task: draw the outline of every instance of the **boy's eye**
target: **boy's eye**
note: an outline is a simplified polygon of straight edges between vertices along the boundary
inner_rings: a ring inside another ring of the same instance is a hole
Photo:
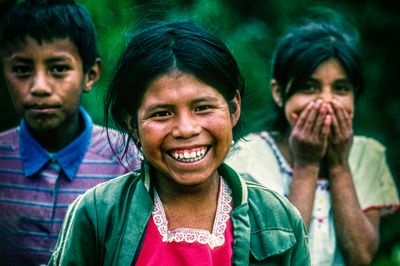
[[[12,72],[13,72],[20,76],[26,76],[32,73],[32,70],[30,66],[26,65],[17,65],[12,67]]]
[[[62,74],[66,72],[70,69],[70,67],[66,65],[55,65],[50,68],[51,73],[58,74]]]

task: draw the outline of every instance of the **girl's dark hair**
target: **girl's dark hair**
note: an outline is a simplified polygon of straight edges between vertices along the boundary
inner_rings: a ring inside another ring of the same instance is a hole
[[[323,22],[317,21],[310,21],[294,28],[281,38],[278,44],[272,59],[272,79],[275,79],[280,89],[282,98],[282,107],[275,105],[272,111],[272,119],[269,120],[268,129],[272,131],[277,131],[283,134],[288,129],[289,125],[284,113],[284,107],[287,100],[298,90],[302,88],[319,65],[330,58],[334,58],[338,60],[345,70],[348,77],[354,88],[354,93],[356,100],[363,90],[363,85],[362,70],[357,49],[357,39],[358,35],[353,27],[352,32],[352,36],[341,30],[339,26],[331,22]]]
[[[191,22],[154,22],[142,24],[132,36],[115,69],[108,91],[105,104],[105,125],[109,127],[111,115],[117,129],[126,134],[128,130],[125,119],[127,113],[132,116],[131,126],[137,129],[137,113],[149,84],[158,77],[175,70],[194,75],[208,85],[218,90],[228,103],[232,112],[232,101],[238,91],[242,96],[244,92],[244,81],[234,58],[223,42],[215,36]],[[233,129],[233,137],[236,141],[240,136],[237,125]],[[134,137],[128,135],[128,142]],[[129,147],[127,142],[125,148]]]
[[[82,5],[78,5],[72,0],[26,0],[13,8],[7,13],[3,23],[3,30],[0,39],[0,44],[2,55],[7,54],[25,43],[28,37],[35,39],[40,44],[43,42],[49,42],[55,39],[69,38],[76,46],[83,65],[83,71],[86,73],[95,62],[99,55],[96,44],[95,33],[95,26],[89,13]]]

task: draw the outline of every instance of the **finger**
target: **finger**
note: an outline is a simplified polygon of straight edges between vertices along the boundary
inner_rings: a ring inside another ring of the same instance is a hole
[[[296,125],[296,127],[301,129],[304,128],[304,127],[309,116],[309,114],[314,104],[314,102],[310,102],[302,112],[301,112],[299,117],[298,118]]]
[[[340,133],[339,130],[339,124],[338,120],[336,116],[336,113],[333,113],[331,116],[331,130],[330,135],[332,140],[333,140],[337,139]]]
[[[308,134],[313,134],[313,129],[316,122],[317,115],[318,115],[321,104],[321,102],[322,101],[318,100],[310,107],[308,114],[305,118],[304,124],[303,127],[303,131]]]
[[[331,114],[327,114],[325,117],[321,131],[321,136],[324,141],[327,141],[329,137],[331,132],[332,116]]]
[[[320,135],[327,113],[328,109],[327,108],[327,103],[322,103],[318,111],[317,117],[316,117],[314,126],[312,130],[312,134],[316,135]]]
[[[335,100],[334,102],[333,100],[333,106],[336,118],[337,118],[338,123],[337,133],[341,135],[341,136],[348,135],[345,133],[348,133],[351,129],[352,123],[351,114],[350,116],[341,103]]]

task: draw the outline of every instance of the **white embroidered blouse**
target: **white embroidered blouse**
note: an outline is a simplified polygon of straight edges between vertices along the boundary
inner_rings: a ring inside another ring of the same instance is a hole
[[[373,139],[357,136],[354,139],[349,158],[349,162],[355,188],[361,207],[364,211],[373,208],[379,209],[382,215],[399,209],[399,198],[394,181],[386,161],[384,147]],[[234,146],[229,155],[226,162],[248,180],[260,183],[276,191],[282,195],[288,196],[292,178],[292,170],[270,135],[266,131],[255,134],[251,134]],[[311,224],[309,229],[310,241],[310,251],[312,264],[320,266],[327,265],[345,265],[337,245],[329,185],[329,180],[317,180]]]

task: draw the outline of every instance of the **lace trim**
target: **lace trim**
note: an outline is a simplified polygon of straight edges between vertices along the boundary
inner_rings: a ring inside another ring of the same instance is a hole
[[[202,244],[208,244],[211,249],[222,246],[225,241],[224,233],[226,228],[226,224],[230,217],[230,213],[232,209],[231,205],[232,197],[231,195],[232,191],[221,177],[220,187],[220,191],[218,199],[216,215],[213,226],[212,233],[206,230],[186,228],[177,228],[173,230],[168,230],[168,223],[162,203],[157,192],[154,193],[154,209],[152,213],[154,222],[161,236],[163,242],[181,242],[192,243],[196,242]]]

